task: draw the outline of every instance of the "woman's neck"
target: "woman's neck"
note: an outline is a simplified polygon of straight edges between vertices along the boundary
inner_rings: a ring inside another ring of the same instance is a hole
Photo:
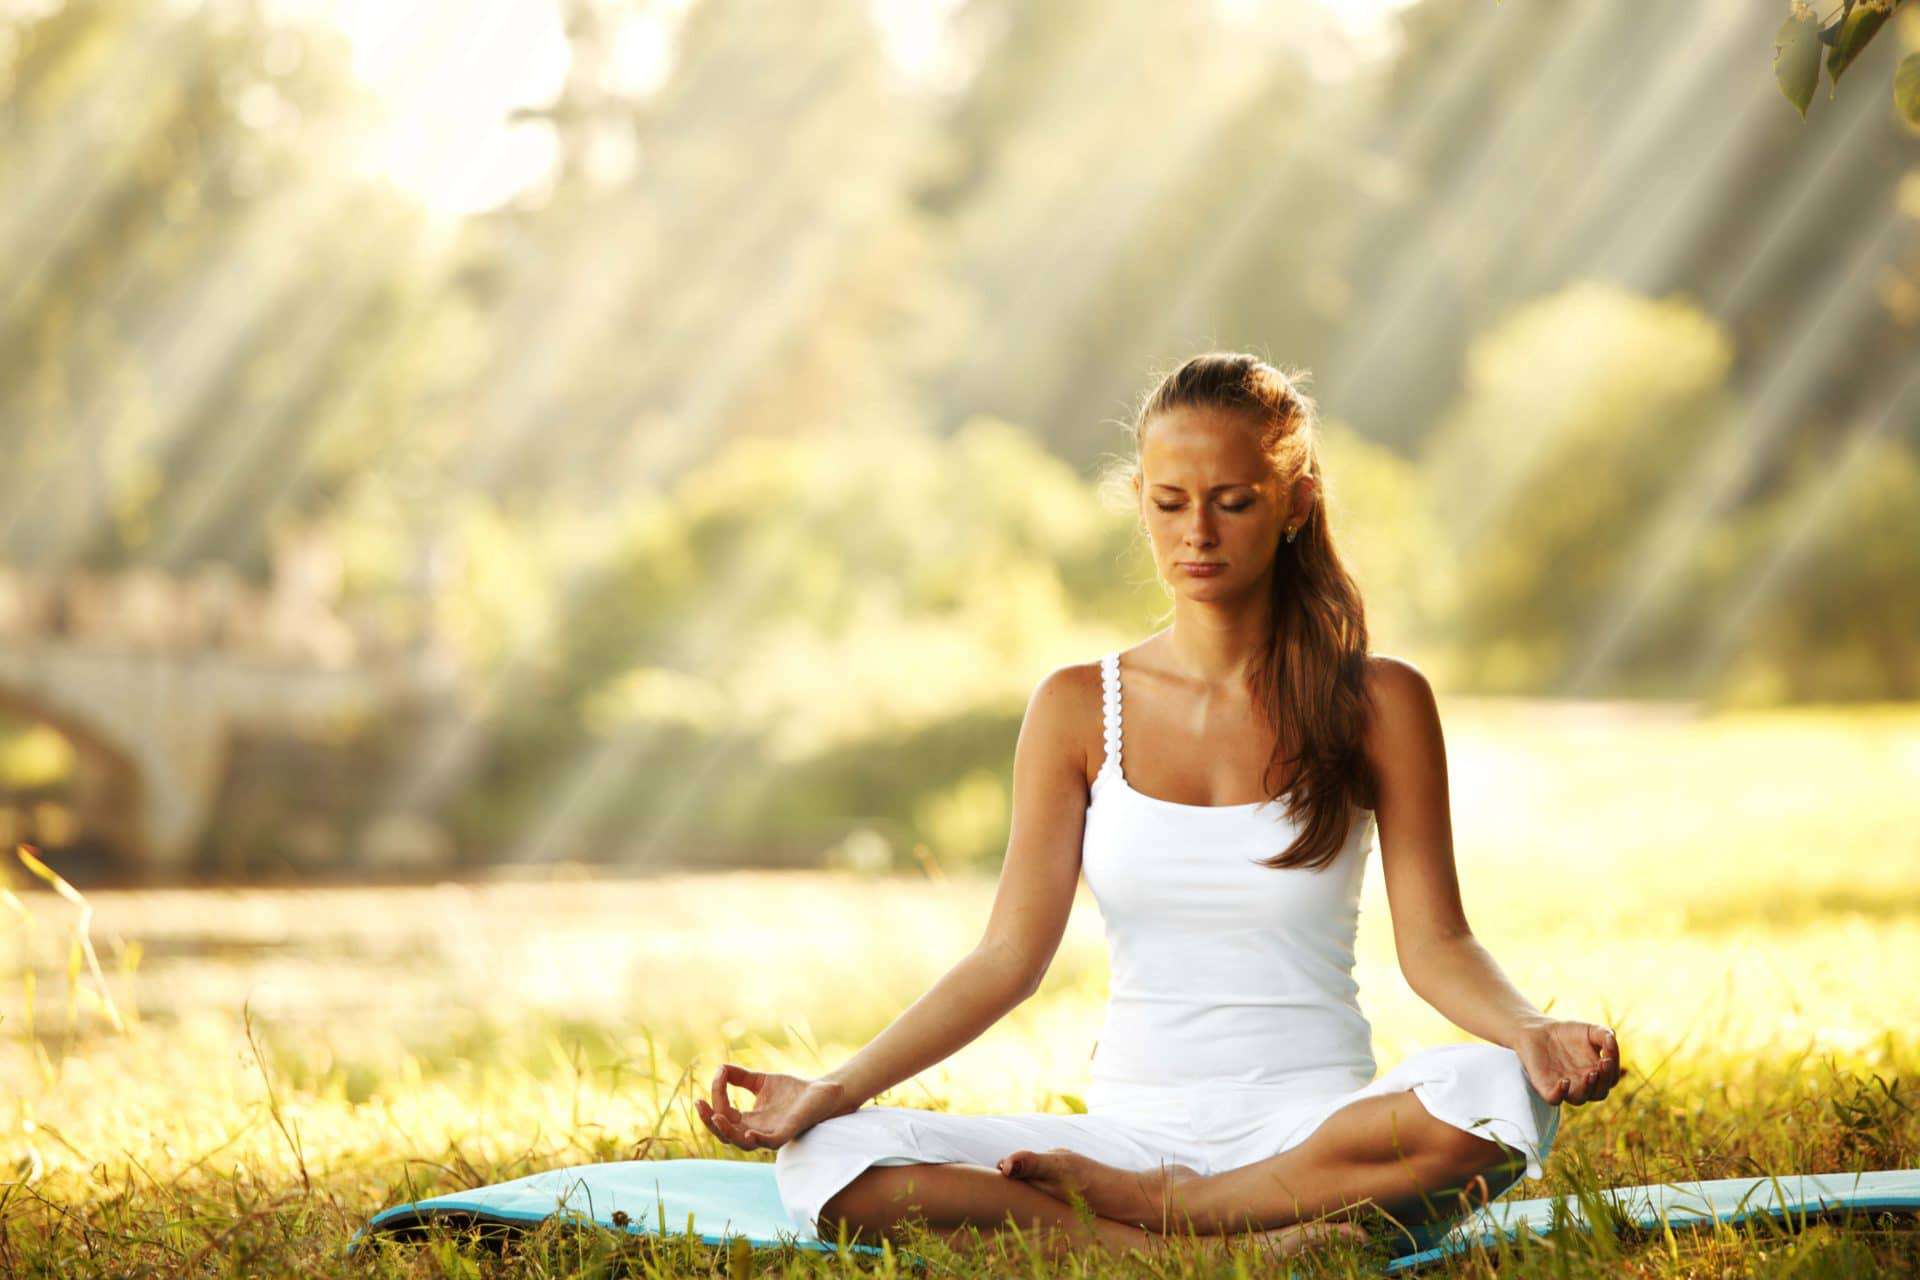
[[[1180,675],[1206,687],[1242,689],[1250,672],[1263,658],[1269,648],[1272,629],[1270,608],[1263,596],[1256,607],[1177,601],[1172,625],[1157,636],[1161,646],[1159,661]]]

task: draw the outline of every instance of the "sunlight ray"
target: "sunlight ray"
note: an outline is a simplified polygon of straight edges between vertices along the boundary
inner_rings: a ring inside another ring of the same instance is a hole
[[[503,384],[490,395],[479,440],[462,470],[465,483],[491,489],[514,466],[541,421],[543,407],[581,360],[600,353],[613,341],[637,347],[621,378],[638,389],[632,413],[659,392],[658,379],[670,371],[702,368],[691,347],[714,334],[734,334],[740,326],[725,321],[727,308],[740,306],[739,282],[759,275],[755,258],[771,254],[803,257],[812,250],[780,248],[812,230],[796,233],[795,196],[844,143],[846,110],[860,102],[858,87],[830,80],[802,120],[793,123],[772,167],[751,174],[753,198],[704,198],[684,238],[668,227],[641,249],[627,251],[613,267],[605,262],[606,240],[582,235],[568,273],[577,283],[564,291],[542,291],[549,302],[538,311],[542,341],[516,344],[514,359],[502,363]],[[632,308],[641,297],[651,304],[640,341],[621,333],[622,326],[633,322]],[[691,244],[692,250],[670,258],[659,255],[659,244]],[[673,287],[658,288],[654,280],[663,265],[671,266]],[[695,372],[690,379],[721,375]]]
[[[654,475],[672,474],[711,446],[710,428],[752,377],[753,370],[804,324],[838,278],[837,267],[862,241],[862,220],[874,212],[864,205],[849,209],[835,202],[824,225],[807,228],[800,250],[785,251],[788,269],[748,313],[747,322],[732,326],[726,344],[693,364],[694,372],[677,380],[675,403],[666,410],[674,420],[672,429],[655,432],[637,456]],[[481,760],[489,712],[538,671],[542,637],[532,632],[517,641],[471,715],[433,735],[414,766],[397,780],[382,807],[388,811],[421,812],[432,810],[469,776]],[[782,226],[784,209],[775,201],[753,201],[748,216],[734,221],[731,236],[713,237],[723,253],[743,255]],[[570,603],[600,573],[601,561],[591,556],[569,571],[559,590],[559,615],[565,617]],[[843,124],[837,111],[824,110],[808,118],[807,134],[825,148]],[[811,160],[812,145],[783,148],[782,172],[803,173]],[[733,296],[716,277],[725,259],[702,273],[709,282],[702,291],[715,311],[722,300]],[[672,351],[650,343],[642,356],[641,371],[671,368]],[[591,757],[606,744],[585,748],[568,771],[592,770]],[[669,294],[669,304],[683,311],[696,298],[685,287]],[[501,464],[497,444],[488,464]],[[889,163],[904,161],[904,153],[887,157]],[[653,394],[643,382],[640,395]]]
[[[1553,102],[1543,109],[1541,124],[1529,132],[1477,188],[1478,202],[1467,206],[1464,215],[1442,229],[1452,234],[1441,246],[1440,261],[1455,264],[1457,273],[1476,286],[1484,285],[1497,297],[1526,296],[1541,277],[1540,271],[1521,256],[1542,225],[1556,225],[1579,205],[1578,194],[1592,190],[1594,168],[1585,149],[1566,145],[1560,138],[1598,120],[1599,150],[1632,132],[1632,114],[1667,109],[1671,100],[1641,88],[1641,81],[1652,73],[1633,58],[1622,54],[1610,77],[1594,85],[1580,87],[1578,100]],[[1601,104],[1612,105],[1629,95],[1633,106],[1622,123],[1603,116]],[[1676,30],[1663,32],[1665,47],[1683,44],[1682,34]],[[1569,230],[1557,227],[1554,239],[1564,242],[1572,238]],[[1698,59],[1687,59],[1688,70],[1698,74]],[[1701,23],[1710,40],[1713,23]],[[1569,180],[1569,170],[1581,176]]]
[[[1617,218],[1595,257],[1616,278],[1648,294],[1663,291],[1700,250],[1702,238],[1710,233],[1716,215],[1723,213],[1730,195],[1738,196],[1737,166],[1750,157],[1751,146],[1772,126],[1779,103],[1778,87],[1765,76],[1751,80],[1735,106],[1710,113],[1716,124],[1710,146],[1680,172],[1652,185],[1648,202],[1632,217]],[[1745,54],[1747,46],[1735,42],[1736,56]]]
[[[1287,153],[1273,158],[1234,207],[1232,220],[1211,235],[1191,267],[1184,271],[1135,350],[1136,358],[1143,361],[1176,343],[1208,349],[1218,345],[1203,318],[1206,305],[1221,292],[1225,279],[1244,262],[1251,241],[1272,231],[1273,204],[1291,189],[1295,174],[1289,159],[1325,144],[1323,139],[1346,136],[1338,124],[1323,128],[1309,121],[1290,141]],[[1469,90],[1486,73],[1519,9],[1505,6],[1474,26],[1461,52],[1452,59],[1430,62],[1423,70],[1421,82],[1407,97],[1422,104],[1422,111],[1393,116],[1391,133],[1381,154],[1341,155],[1341,163],[1379,168],[1381,183],[1395,183],[1409,153],[1417,154],[1453,123]],[[1335,121],[1376,109],[1356,93],[1309,97],[1308,109]]]
[[[339,207],[348,193],[322,182],[282,188],[250,212],[238,240],[209,269],[190,279],[148,310],[146,322],[130,325],[127,346],[136,353],[151,353],[140,364],[153,371],[153,396],[158,407],[148,431],[148,450],[163,447],[177,435],[250,339],[258,319],[271,313],[299,284],[304,259],[287,245],[301,243]],[[64,488],[57,487],[58,468],[47,468],[26,479],[28,490],[0,519],[0,546],[17,546],[22,528],[36,535],[26,541],[65,565],[107,516],[99,509],[57,535],[48,530],[64,523],[42,519],[45,503],[66,501]]]
[[[1907,368],[1904,377],[1889,377],[1890,386],[1867,407],[1842,439],[1827,475],[1818,484],[1813,498],[1797,511],[1783,538],[1759,567],[1752,571],[1739,595],[1722,614],[1710,637],[1702,644],[1690,666],[1688,682],[1697,689],[1722,670],[1737,645],[1745,638],[1757,613],[1791,584],[1793,573],[1833,514],[1835,506],[1847,492],[1861,458],[1868,456],[1867,445],[1890,430],[1908,436],[1920,419],[1920,363]]]
[[[859,227],[838,228],[839,244],[822,244],[780,282],[780,292],[767,295],[755,309],[755,326],[740,332],[714,360],[702,377],[689,380],[689,391],[675,412],[673,430],[656,433],[653,455],[663,469],[675,469],[710,446],[709,430],[754,367],[819,303],[838,276],[830,269],[859,239]],[[467,778],[480,759],[488,710],[537,674],[543,650],[543,635],[533,630],[516,643],[473,715],[437,734],[419,754],[417,766],[401,777],[383,808],[407,812],[429,811]],[[568,617],[569,602],[590,585],[604,563],[600,556],[588,556],[569,570],[558,594],[558,618]],[[611,555],[621,548],[608,545],[599,555]],[[579,756],[574,768],[587,767]]]
[[[811,256],[817,267],[811,271],[793,271],[783,280],[781,293],[768,296],[756,310],[757,331],[746,331],[746,339],[762,345],[746,348],[737,337],[703,377],[695,379],[676,415],[676,430],[661,434],[657,453],[671,451],[670,469],[675,469],[701,447],[706,427],[722,413],[743,380],[822,298],[836,277],[831,267],[856,245],[859,227],[841,228],[839,246],[825,245]],[[566,767],[572,781],[555,803],[532,820],[533,841],[547,848],[557,844],[555,824],[574,820],[560,815],[575,813],[602,788],[619,782],[600,761],[623,750],[618,737],[608,742],[583,745]],[[703,620],[704,626],[728,630],[738,623],[782,561],[768,548],[762,558],[732,572],[740,580],[712,604],[719,621]],[[436,801],[447,780],[459,778],[480,744],[469,733],[448,752],[451,771],[443,770],[429,803]],[[689,645],[688,654],[699,653],[699,644]],[[409,802],[420,805],[422,798],[416,793]]]
[[[1376,376],[1381,360],[1407,342],[1418,343],[1427,324],[1456,322],[1453,317],[1435,319],[1434,280],[1441,272],[1456,269],[1449,247],[1470,246],[1479,229],[1473,211],[1482,201],[1513,201],[1515,192],[1499,179],[1503,170],[1522,164],[1551,144],[1559,120],[1550,106],[1571,74],[1570,64],[1591,54],[1591,48],[1610,11],[1607,5],[1587,3],[1550,48],[1543,51],[1524,81],[1512,87],[1496,127],[1483,133],[1469,156],[1449,175],[1418,235],[1407,237],[1390,263],[1366,323],[1348,329],[1326,364],[1327,403],[1340,404],[1352,398],[1358,382]]]
[[[1174,190],[1183,173],[1205,158],[1203,144],[1262,90],[1263,81],[1256,68],[1234,63],[1210,78],[1209,92],[1185,103],[1177,121],[1162,122],[1168,132],[1159,149],[1161,159],[1143,168],[1137,155],[1119,154],[1103,175],[1081,175],[1070,198],[1083,208],[1098,208],[1098,218],[1061,217],[1012,256],[1026,260],[1030,269],[1014,274],[1003,326],[996,326],[995,339],[1008,351],[1030,350],[1031,331],[1051,327],[1061,314],[1074,314],[1097,286],[1148,213]]]
[[[1739,58],[1743,73],[1750,50],[1743,41],[1727,38],[1734,19],[1745,6],[1745,0],[1711,0],[1688,10],[1693,23],[1685,32],[1663,29],[1659,52],[1649,68],[1635,68],[1637,83],[1627,95],[1627,108],[1601,137],[1595,155],[1580,157],[1580,178],[1568,186],[1554,218],[1561,223],[1538,278],[1553,284],[1607,259],[1601,245],[1630,227],[1642,225],[1655,202],[1673,203],[1685,183],[1701,166],[1688,164],[1677,173],[1658,164],[1680,128],[1698,119],[1713,123],[1720,141],[1738,132],[1743,120],[1738,114],[1703,109],[1698,97],[1725,82],[1727,63]],[[1512,220],[1495,257],[1508,255],[1526,220]]]
[[[1819,295],[1802,310],[1791,330],[1775,345],[1777,357],[1761,366],[1756,386],[1741,389],[1727,417],[1715,425],[1694,466],[1671,485],[1661,510],[1637,524],[1640,534],[1626,562],[1634,567],[1604,607],[1596,612],[1596,625],[1561,688],[1570,695],[1587,692],[1608,674],[1645,619],[1677,589],[1704,532],[1754,466],[1805,410],[1808,394],[1880,303],[1871,278],[1899,249],[1907,228],[1898,209],[1888,208],[1875,232],[1857,240],[1844,268],[1831,273]]]
[[[15,267],[0,296],[0,334],[5,332],[20,309],[35,298],[46,273],[59,264],[68,245],[91,224],[92,213],[107,191],[129,170],[150,139],[144,131],[125,127],[130,116],[150,126],[166,118],[153,104],[174,102],[211,54],[204,41],[189,42],[194,33],[191,21],[170,21],[148,13],[139,32],[115,41],[110,61],[93,73],[76,106],[36,132],[25,155],[9,166],[6,197],[0,200],[0,244]]]
[[[748,744],[740,737],[723,739],[701,757],[700,763],[686,771],[669,804],[658,813],[647,827],[622,843],[612,852],[613,865],[624,867],[647,867],[675,861],[658,856],[667,841],[701,813],[695,802],[713,793],[719,783],[726,782],[726,795],[730,805],[748,805],[772,788],[780,777],[777,770],[762,767],[748,775],[724,772],[721,767],[743,755]]]
[[[1032,369],[1031,378],[1052,376],[1041,357],[1058,348],[1067,292],[1080,299],[1114,260],[1139,222],[1192,157],[1173,145],[1157,147],[1145,172],[1141,155],[1130,148],[1127,120],[1089,120],[1079,106],[1128,54],[1127,25],[1116,20],[1075,46],[1071,65],[1058,71],[1029,111],[1027,130],[1011,146],[996,175],[961,209],[953,227],[954,253],[978,278],[978,292],[997,320],[973,333],[978,347],[966,367],[956,371],[958,400],[983,399],[1015,369]],[[1218,117],[1220,98],[1239,99],[1254,68],[1235,67],[1233,91],[1221,96],[1212,86],[1167,106],[1182,115],[1182,138],[1204,137],[1204,122]],[[1055,161],[1051,154],[1056,133],[1070,130],[1112,138],[1111,145],[1092,147],[1076,138],[1072,154],[1109,160],[1097,174]],[[1008,237],[1008,223],[1021,227],[1021,235]]]
[[[219,442],[209,456],[166,495],[166,505],[153,522],[146,553],[149,560],[164,565],[183,565],[214,550],[207,545],[209,531],[226,512],[235,486],[255,479],[264,459],[272,456],[279,483],[289,483],[298,471],[297,458],[313,448],[320,433],[304,425],[291,426],[281,421],[286,402],[250,403],[229,414],[218,426]],[[379,278],[370,277],[329,283],[327,296],[316,296],[307,283],[286,337],[285,350],[278,363],[292,372],[286,383],[289,398],[297,405],[305,400],[315,372],[326,365],[348,328],[361,318],[362,306],[382,288]],[[264,520],[269,508],[254,513]]]
[[[488,124],[498,122],[502,105],[477,90],[506,80],[505,68],[496,60],[503,46],[501,38],[527,39],[521,22],[533,11],[520,0],[492,0],[481,5],[447,6],[460,14],[460,21],[447,21],[447,14],[418,3],[399,20],[414,25],[404,44],[393,39],[391,28],[357,50],[356,65],[368,68],[390,110],[380,142],[380,171],[391,185],[434,215],[444,215],[473,191],[476,173],[484,175],[494,158],[484,132]],[[515,49],[518,67],[544,67],[542,48],[530,40]],[[556,33],[562,52],[571,47]]]
[[[565,844],[575,830],[598,814],[598,804],[627,779],[631,761],[654,737],[643,728],[613,732],[605,742],[584,744],[566,765],[563,785],[556,797],[533,816],[507,860],[516,864],[540,861]],[[656,665],[696,664],[718,640],[749,621],[749,611],[788,564],[785,548],[771,540],[756,541],[751,556],[734,558],[725,568],[725,589],[704,599],[697,619],[689,619],[676,642],[676,653],[655,657]],[[709,758],[729,749],[727,735],[705,754]]]
[[[1743,254],[1731,279],[1722,277],[1711,282],[1704,291],[1707,308],[1718,317],[1742,314],[1750,303],[1753,289],[1766,281],[1766,270],[1793,251],[1794,243],[1809,224],[1826,221],[1828,232],[1839,229],[1832,225],[1833,206],[1827,195],[1835,189],[1838,172],[1847,166],[1848,160],[1865,153],[1865,133],[1886,108],[1862,93],[1846,106],[1844,129],[1818,149],[1811,168],[1791,184],[1781,184],[1775,204],[1768,212],[1753,241],[1755,247]]]

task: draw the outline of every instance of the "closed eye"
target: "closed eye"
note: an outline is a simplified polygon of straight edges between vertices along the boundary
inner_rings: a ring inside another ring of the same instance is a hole
[[[1237,504],[1221,504],[1221,509],[1230,512],[1238,512],[1246,510],[1255,504],[1251,502],[1244,502]],[[1156,502],[1155,505],[1159,510],[1169,512],[1180,509],[1185,504],[1176,504],[1170,505]]]

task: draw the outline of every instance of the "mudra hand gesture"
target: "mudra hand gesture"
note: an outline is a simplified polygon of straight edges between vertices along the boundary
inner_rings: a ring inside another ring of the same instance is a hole
[[[723,1063],[712,1079],[709,1099],[695,1099],[696,1110],[707,1127],[723,1141],[744,1150],[777,1148],[822,1120],[851,1110],[843,1084],[776,1073],[752,1071],[731,1063]],[[755,1105],[743,1112],[732,1103],[727,1092],[728,1084],[737,1084],[755,1094]]]
[[[1539,1023],[1523,1031],[1512,1047],[1524,1066],[1535,1090],[1549,1103],[1581,1104],[1605,1098],[1621,1076],[1620,1050],[1613,1032],[1608,1027],[1572,1020],[1555,1020]]]

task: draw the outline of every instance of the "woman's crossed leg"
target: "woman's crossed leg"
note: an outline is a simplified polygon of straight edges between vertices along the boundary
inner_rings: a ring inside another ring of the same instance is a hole
[[[1437,1119],[1409,1089],[1362,1099],[1337,1110],[1302,1142],[1273,1156],[1209,1176],[1178,1166],[1160,1170],[1125,1170],[1062,1148],[1013,1151],[999,1163],[1001,1174],[1045,1192],[1063,1204],[1076,1195],[1098,1216],[1153,1232],[1186,1231],[1204,1235],[1225,1231],[1281,1229],[1377,1208],[1407,1227],[1453,1216],[1499,1196],[1523,1175],[1525,1160],[1494,1142]]]
[[[1236,1228],[1195,1236],[1159,1233],[1073,1207],[1066,1189],[1042,1188],[979,1165],[954,1162],[870,1167],[829,1199],[818,1217],[821,1238],[833,1240],[843,1231],[850,1242],[884,1237],[905,1242],[914,1223],[960,1248],[977,1239],[1004,1248],[1021,1241],[1037,1244],[1045,1257],[1056,1258],[1073,1251],[1090,1249],[1113,1254],[1176,1252],[1218,1253],[1232,1234],[1245,1233],[1273,1256],[1284,1256],[1338,1238],[1361,1238],[1357,1229],[1342,1223],[1294,1223],[1275,1230]],[[1094,1159],[1056,1148],[1093,1169],[1119,1171]]]
[[[1008,1153],[1028,1148],[1078,1152],[1095,1168],[1151,1168],[1199,1152],[1175,1125],[1100,1115],[991,1115],[940,1113],[899,1107],[867,1107],[822,1122],[781,1148],[775,1164],[784,1199],[797,1221],[806,1219],[821,1239],[871,1243],[884,1236],[904,1243],[913,1221],[957,1245],[981,1235],[1020,1233],[1055,1256],[1066,1250],[1092,1248],[1113,1253],[1185,1247],[1174,1239],[1073,1206],[1068,1198],[1002,1175],[994,1166]],[[1261,1246],[1289,1252],[1327,1236],[1327,1230],[1290,1226],[1280,1231],[1255,1233]],[[1217,1233],[1204,1247],[1217,1250],[1223,1242]]]

